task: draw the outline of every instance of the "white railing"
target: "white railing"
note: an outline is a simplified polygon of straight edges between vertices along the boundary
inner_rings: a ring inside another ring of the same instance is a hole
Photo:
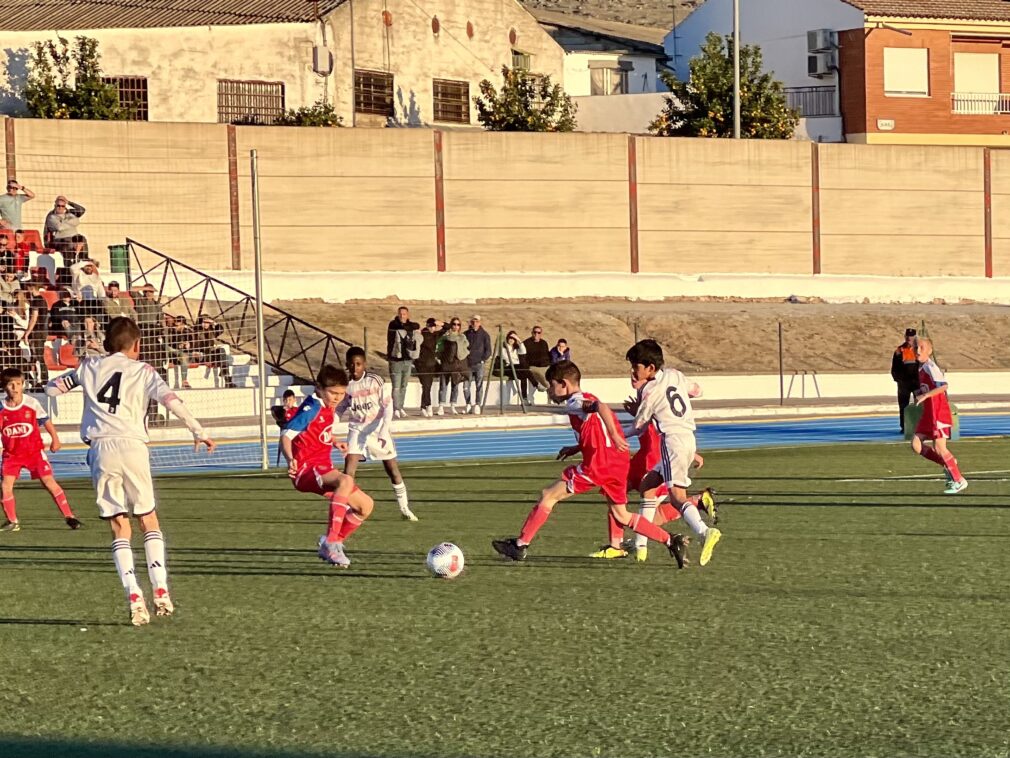
[[[956,114],[973,115],[995,115],[1010,114],[1010,94],[998,93],[952,93],[952,112]]]

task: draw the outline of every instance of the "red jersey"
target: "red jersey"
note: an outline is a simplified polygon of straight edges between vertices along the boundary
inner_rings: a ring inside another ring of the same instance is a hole
[[[627,468],[628,458],[626,453],[618,451],[600,415],[595,412],[586,414],[583,410],[583,402],[601,402],[594,395],[584,392],[578,392],[569,397],[566,403],[566,409],[573,429],[576,435],[583,460],[583,468],[589,470],[623,460],[623,465]],[[624,440],[623,433],[618,425],[617,430],[620,440]]]
[[[283,435],[292,439],[292,451],[299,466],[310,464],[330,463],[333,444],[333,427],[335,419],[333,410],[324,406],[320,400],[314,395],[306,398],[299,407],[294,415],[284,428]]]
[[[0,436],[2,436],[4,458],[30,459],[35,457],[43,450],[44,446],[38,424],[48,421],[48,414],[36,400],[29,396],[24,396],[21,403],[16,406],[10,406],[6,400],[0,405]]]
[[[628,480],[631,488],[637,488],[643,477],[659,463],[661,458],[661,442],[654,424],[649,424],[639,437],[640,448],[631,458]]]
[[[923,412],[916,429],[916,434],[923,434],[930,438],[934,439],[938,437],[949,438],[953,421],[947,393],[943,392],[928,399],[922,405]],[[944,374],[933,360],[929,359],[919,368],[920,393],[926,393],[947,384]]]
[[[284,408],[284,420],[285,426],[298,412],[300,407],[296,407],[290,408]]]

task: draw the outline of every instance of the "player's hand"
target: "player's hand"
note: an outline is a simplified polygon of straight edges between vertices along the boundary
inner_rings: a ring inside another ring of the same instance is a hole
[[[696,469],[701,469],[704,465],[704,458],[699,454],[695,452],[693,462]]]
[[[214,440],[208,437],[204,439],[199,439],[194,442],[194,452],[199,452],[201,446],[206,446],[208,454],[212,454],[215,450],[218,444]]]
[[[925,395],[920,393],[916,393],[913,395],[914,401],[915,406],[921,405],[924,400]]]
[[[580,452],[578,446],[568,446],[560,449],[557,456],[557,460],[564,460]]]
[[[623,408],[629,415],[636,416],[640,403],[639,399],[636,397],[628,397],[623,403]]]
[[[630,451],[630,446],[625,439],[619,439],[615,441],[615,447],[619,452],[626,453]]]
[[[298,472],[298,465],[296,460],[293,457],[288,463],[288,475],[293,481],[296,477]]]
[[[62,447],[61,441],[57,438],[53,438],[49,446],[49,450],[54,453],[59,451]]]
[[[338,441],[333,443],[333,447],[340,451],[342,454],[346,455],[349,449],[347,443],[344,441]]]

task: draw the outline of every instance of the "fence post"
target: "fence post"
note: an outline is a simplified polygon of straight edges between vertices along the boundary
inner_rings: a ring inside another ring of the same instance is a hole
[[[811,142],[811,210],[812,216],[811,220],[812,240],[812,272],[815,276],[821,273],[821,224],[819,146],[818,142]]]
[[[991,150],[988,146],[983,149],[984,219],[984,274],[986,278],[993,278],[993,241],[992,218],[992,185]]]
[[[446,272],[446,249],[445,216],[444,181],[443,166],[443,133],[438,130],[433,131],[434,139],[434,166],[435,200],[436,246],[436,268],[438,272]]]
[[[630,261],[630,273],[639,273],[639,236],[638,203],[637,156],[637,144],[635,135],[628,135],[628,182],[629,204],[629,239]]]
[[[363,344],[362,346],[365,352],[366,356],[368,355],[368,343],[369,345],[368,336],[368,327],[364,325],[363,330]]]
[[[242,267],[241,255],[240,212],[238,176],[237,137],[235,124],[228,124],[227,129],[227,148],[228,170],[230,215],[231,261],[231,269],[240,271]]]
[[[783,339],[783,330],[782,323],[778,321],[778,345],[779,363],[780,405],[784,405],[785,392],[784,391],[784,362]]]
[[[6,168],[8,178],[16,177],[16,147],[15,122],[13,118],[8,116],[4,118],[5,144]]]

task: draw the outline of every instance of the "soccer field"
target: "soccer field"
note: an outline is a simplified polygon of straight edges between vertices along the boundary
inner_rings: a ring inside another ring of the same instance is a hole
[[[69,532],[41,487],[20,484],[21,533],[0,535],[0,756],[188,756],[488,756],[1006,756],[1008,752],[1010,517],[1010,439],[960,441],[952,444],[971,483],[964,495],[944,497],[940,471],[899,445],[840,445],[711,453],[698,480],[720,491],[723,538],[709,567],[678,571],[664,551],[654,548],[649,563],[592,561],[584,556],[605,540],[605,509],[598,497],[585,496],[560,505],[521,565],[504,564],[490,550],[491,537],[515,534],[540,489],[561,471],[558,463],[406,465],[405,476],[420,523],[400,522],[388,484],[372,466],[359,479],[378,499],[376,514],[347,545],[354,565],[344,572],[321,564],[314,554],[325,511],[323,500],[294,492],[285,477],[179,476],[158,481],[177,616],[132,629],[113,565],[107,528],[96,520],[87,481],[68,481],[67,492],[88,528]],[[467,571],[454,582],[431,579],[423,566],[426,549],[443,540],[456,541],[466,553]]]

